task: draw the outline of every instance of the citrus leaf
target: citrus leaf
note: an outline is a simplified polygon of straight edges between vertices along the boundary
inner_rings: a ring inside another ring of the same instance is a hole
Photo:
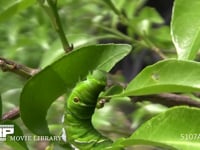
[[[200,148],[200,130],[199,123],[200,125],[200,120],[196,119],[199,117],[200,113],[200,109],[196,108],[192,108],[184,106],[180,106],[182,107],[176,107],[172,108],[165,112],[155,117],[148,121],[144,124],[138,129],[133,134],[130,139],[141,140],[143,140],[144,142],[140,142],[139,144],[145,144],[145,142],[151,142],[155,142],[154,145],[164,144],[169,145],[177,149],[186,150],[199,150]],[[188,125],[187,123],[189,123],[189,127]]]
[[[167,60],[161,61],[153,65],[149,66],[145,68],[130,82],[125,90],[121,95],[126,96],[146,95],[151,94],[157,94],[165,92],[191,92],[200,91],[200,75],[199,77],[200,71],[200,63],[198,62],[192,61],[176,60],[170,59],[172,60]]]
[[[29,80],[24,87],[21,94],[20,103],[20,107],[21,117],[24,123],[30,130],[36,134],[41,135],[50,135],[47,123],[46,118],[47,111],[50,106],[54,100],[66,92],[66,91],[74,86],[76,82],[85,77],[88,73],[90,71],[97,69],[108,71],[120,60],[130,52],[131,48],[129,45],[123,44],[108,44],[104,45],[94,45],[80,48],[69,53],[58,60],[49,66],[44,69]]]
[[[0,116],[2,116],[2,104],[1,93],[0,96]]]
[[[18,2],[14,1],[13,4],[14,5],[12,5],[0,13],[0,22],[5,21],[7,19],[8,19],[14,15],[22,11],[28,7],[34,4],[36,0],[22,0]]]
[[[162,148],[162,150],[177,150],[177,149],[169,145],[168,145],[154,141],[137,139],[131,138],[121,138],[119,139],[118,139],[113,143],[112,148],[106,148],[106,150],[121,150],[126,147],[126,148],[130,149],[128,148],[131,147],[131,149],[137,149],[137,147],[134,148],[133,146],[139,146],[139,145],[155,147]]]
[[[173,42],[176,48],[178,54],[178,58],[181,59],[194,59],[196,54],[200,48],[200,40],[199,42],[200,36],[200,10],[199,12],[200,5],[200,1],[198,0],[189,1],[187,0],[175,0],[174,6],[173,9],[171,25],[171,31]]]

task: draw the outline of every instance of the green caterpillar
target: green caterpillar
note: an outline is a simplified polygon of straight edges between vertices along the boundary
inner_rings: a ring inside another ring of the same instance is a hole
[[[72,91],[67,100],[65,119],[65,126],[66,124],[65,130],[67,135],[67,139],[69,143],[70,143],[77,148],[81,150],[100,150],[104,148],[108,147],[112,145],[112,141],[109,139],[101,135],[93,126],[91,122],[91,117],[94,112],[98,97],[99,93],[105,88],[106,82],[106,78],[105,73],[101,71],[95,70],[93,73],[88,75],[86,80],[79,83],[78,83]]]

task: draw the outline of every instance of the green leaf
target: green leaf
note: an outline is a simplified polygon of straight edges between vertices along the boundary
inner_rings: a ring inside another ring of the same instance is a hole
[[[103,0],[110,8],[116,15],[121,15],[121,12],[120,12],[112,1],[113,0]]]
[[[0,1],[0,7],[2,11],[4,9],[7,8],[17,2],[15,1],[17,0],[10,0],[6,1]]]
[[[155,117],[148,121],[144,124],[138,129],[136,131],[131,137],[131,139],[139,140],[143,140],[144,141],[137,144],[145,144],[145,142],[154,142],[154,145],[164,144],[169,145],[177,149],[182,150],[199,150],[200,148],[200,128],[199,123],[200,125],[200,120],[198,119],[200,115],[200,109],[182,106],[180,107],[176,107],[172,108],[165,112]]]
[[[73,46],[77,48],[84,47],[82,46],[96,44],[98,40],[104,39],[107,38],[116,38],[116,37],[112,35],[108,35],[98,36],[92,36],[85,34],[71,34],[67,35],[69,43],[73,43]],[[43,68],[52,63],[59,58],[64,55],[62,46],[60,44],[60,39],[54,41],[51,46],[50,45],[48,52],[47,50],[43,56],[40,66],[42,68]]]
[[[161,147],[162,149],[163,150],[177,150],[177,149],[169,145],[168,145],[161,143],[148,140],[135,139],[131,138],[121,138],[119,139],[118,139],[113,143],[112,148],[106,148],[106,150],[122,150],[122,148],[126,148],[125,147],[129,149],[131,146],[131,149],[137,149],[137,147],[132,147],[135,146],[139,146],[139,145],[155,147],[155,148],[158,147],[159,149],[160,150]]]
[[[97,69],[108,71],[120,60],[130,52],[131,48],[129,45],[123,44],[109,44],[105,45],[95,45],[81,48],[73,51],[52,64],[30,79],[25,86],[21,94],[20,105],[21,117],[25,124],[30,130],[36,134],[41,135],[49,135],[49,131],[46,119],[45,119],[48,109],[54,100],[66,92],[66,91],[74,86],[76,82],[85,77],[88,73],[90,71]]]
[[[200,91],[200,63],[192,61],[176,60],[170,59],[172,60],[169,60],[161,61],[153,65],[147,67],[143,69],[143,71],[138,74],[128,85],[124,92],[124,93],[120,94],[126,96],[145,95],[152,94],[156,94],[164,92],[191,92]]]
[[[123,91],[123,87],[120,85],[114,85],[110,87],[109,87],[106,91],[101,94],[100,97],[105,97],[110,95],[114,95],[122,92]]]
[[[0,97],[0,116],[2,116],[2,103],[1,94]]]
[[[1,122],[1,124],[8,125],[14,125],[14,134],[8,136],[6,141],[5,142],[6,144],[10,146],[14,149],[27,150],[28,150],[28,148],[26,142],[23,140],[15,140],[14,137],[19,136],[23,137],[24,135],[22,131],[18,125],[11,121],[4,121],[6,122]]]
[[[7,19],[8,19],[14,15],[22,11],[28,7],[34,4],[36,0],[23,0],[16,2],[17,1],[13,2],[13,5],[12,5],[0,13],[0,22],[5,21]]]
[[[150,29],[149,32],[148,37],[151,42],[157,47],[161,49],[165,49],[166,51],[167,53],[169,49],[170,52],[170,48],[172,51],[172,49],[174,50],[175,49],[171,38],[170,32],[170,28],[167,26],[163,26],[155,29]]]
[[[142,7],[143,4],[144,6],[145,0],[136,0],[130,1],[124,0],[124,4],[125,3],[121,9],[124,11],[125,11],[126,14],[129,19],[133,19],[135,16],[133,15],[137,13],[135,12],[139,11],[137,10]],[[125,8],[125,10],[122,9]]]
[[[137,109],[135,109],[133,114],[130,115],[133,117],[131,117],[133,121],[132,120],[132,125],[130,126],[134,129],[138,128],[138,127],[146,121],[153,117],[154,116],[158,114],[167,110],[168,108],[162,105],[158,104],[155,104],[149,103],[147,104],[142,104],[142,106]]]
[[[143,20],[147,20],[151,22],[152,23],[156,23],[160,24],[165,22],[164,21],[163,19],[155,9],[150,7],[144,7],[139,14],[138,19]]]
[[[172,17],[171,26],[171,30],[172,38],[178,54],[178,58],[181,59],[194,59],[196,54],[198,51],[200,47],[200,40],[199,42],[200,36],[200,10],[199,12],[200,5],[200,1],[198,0],[194,0],[190,1],[186,0],[175,0]]]

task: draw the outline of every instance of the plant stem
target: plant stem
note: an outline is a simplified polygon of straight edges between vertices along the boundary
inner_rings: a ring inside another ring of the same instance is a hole
[[[167,58],[161,51],[158,47],[152,46],[154,47],[151,47],[152,50],[160,56],[160,58],[164,59],[168,59]]]
[[[8,112],[7,112],[4,114],[3,115],[1,119],[2,121],[9,120],[13,120],[19,117],[20,116],[19,109],[18,107],[17,107],[13,109]]]
[[[149,46],[146,48],[149,48],[160,56],[161,59],[167,59],[167,58],[157,46],[152,42],[150,40],[146,34],[144,32],[144,37],[143,38],[144,42]]]
[[[2,57],[0,57],[0,69],[5,72],[8,71],[12,72],[21,76],[25,78],[29,78],[36,74],[36,73],[40,71],[37,69],[33,69],[26,66],[22,65],[10,60],[6,59]]]
[[[2,57],[0,57],[0,69],[5,72],[8,71],[12,72],[23,77],[27,79],[33,76],[34,75],[39,72],[39,69],[33,69],[26,66],[22,65],[10,60],[6,59]],[[2,115],[1,120],[5,121],[6,120],[13,120],[19,117],[20,115],[19,111],[20,112],[18,107],[17,107]]]
[[[58,12],[56,1],[52,0],[47,0],[49,6],[51,13],[50,15],[49,12],[50,14],[49,10],[48,12],[44,5],[43,3],[42,6],[49,16],[50,16],[53,26],[58,34],[62,43],[64,49],[66,53],[72,50],[73,50],[73,45],[70,45],[66,36],[65,35],[64,31],[61,24],[60,18]]]
[[[117,8],[111,0],[103,0],[112,10],[121,20],[121,23],[126,25],[128,21],[126,16]]]
[[[132,97],[132,101],[134,102],[149,101],[154,102],[152,103],[157,103],[162,104],[169,107],[183,105],[191,106],[196,107],[200,107],[200,102],[194,100],[188,96],[175,94],[167,93],[163,94],[153,95],[140,96]]]
[[[122,39],[128,41],[126,42],[134,43],[134,39],[133,39],[125,34],[121,32],[120,32],[117,30],[104,26],[97,24],[94,25],[97,26],[97,27],[109,32],[120,37]]]
[[[138,96],[132,97],[132,100],[135,104],[135,102],[150,101],[154,103],[157,103],[162,104],[166,106],[171,107],[175,106],[184,105],[196,107],[200,107],[200,102],[196,101],[192,99],[188,96],[181,95],[168,93],[164,93],[166,94],[150,95],[142,96]],[[20,116],[19,112],[19,108],[17,107],[6,113],[2,115],[2,120],[13,120],[19,117]]]
[[[113,12],[119,16],[121,15],[121,13],[116,7],[111,0],[103,0],[113,11]]]

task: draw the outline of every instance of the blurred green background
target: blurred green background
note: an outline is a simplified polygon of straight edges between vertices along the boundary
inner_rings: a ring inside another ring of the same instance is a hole
[[[122,61],[112,70],[113,78],[121,82],[125,83],[133,78],[142,68],[161,59],[154,51],[150,50],[152,45],[161,49],[164,54],[173,57],[174,51],[171,40],[168,26],[170,18],[172,4],[173,0],[163,2],[162,0],[113,0],[115,6],[129,19],[125,20],[117,15],[104,1],[94,0],[75,1],[73,0],[58,0],[58,11],[60,16],[64,31],[68,38],[70,43],[73,43],[75,48],[90,44],[103,43],[128,43],[133,45],[134,49],[133,53]],[[50,19],[44,11],[36,1],[28,7],[14,7],[21,0],[8,0],[6,1],[0,1],[0,56],[17,62],[33,68],[43,68],[60,57],[63,53],[62,45],[58,36],[52,26]],[[114,139],[125,136],[129,136],[141,123],[166,109],[164,106],[153,104],[147,102],[130,105],[129,101],[126,99],[119,102],[112,102],[105,106],[105,108],[96,112],[93,120],[96,127],[103,133]],[[21,90],[26,82],[25,79],[9,72],[4,72],[0,71],[0,91],[3,102],[3,114],[19,105],[19,98]],[[50,128],[59,134],[61,127],[55,126],[62,121],[62,115],[64,108],[64,98],[60,97],[51,107],[49,111],[48,119],[51,125]],[[43,150],[47,143],[31,143],[33,149]],[[22,126],[25,134],[30,134],[19,118],[15,121]],[[154,6],[153,10],[145,6]],[[59,145],[56,150],[62,149]],[[144,30],[146,33],[142,34]],[[9,149],[4,147],[2,149]]]

